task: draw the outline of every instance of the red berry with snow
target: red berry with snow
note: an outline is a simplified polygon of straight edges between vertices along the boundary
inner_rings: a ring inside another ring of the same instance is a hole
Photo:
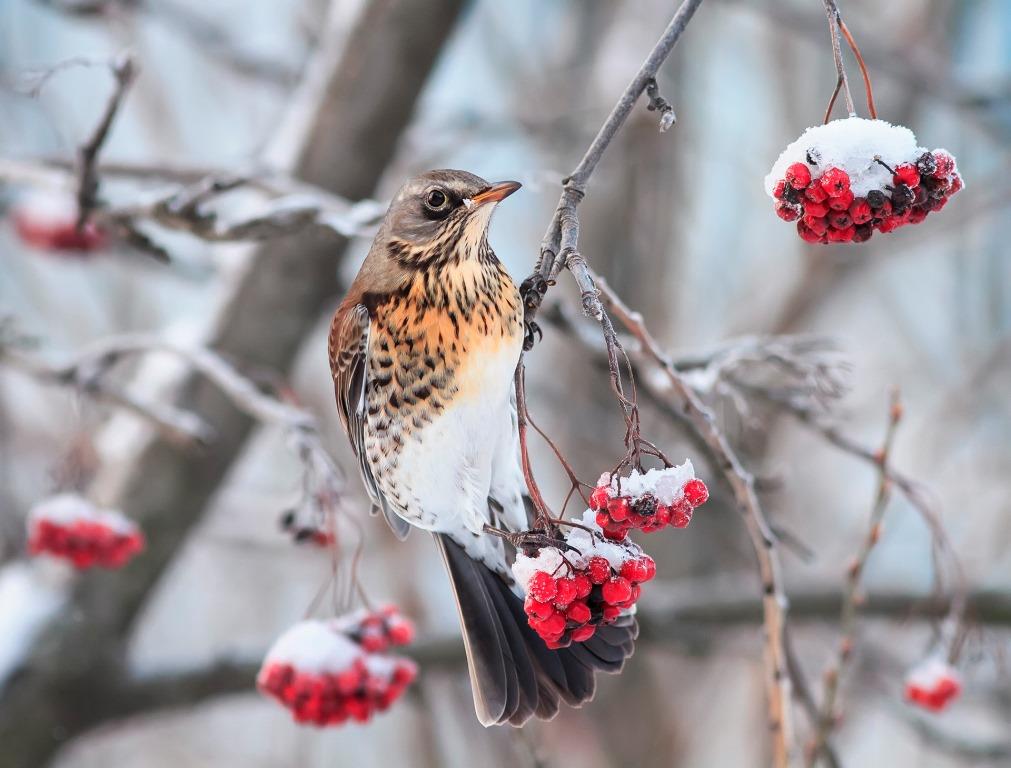
[[[610,577],[610,563],[603,557],[596,556],[590,558],[587,568],[587,573],[592,583],[596,585],[602,584]]]
[[[784,151],[766,178],[766,190],[774,200],[777,215],[789,221],[796,221],[786,203],[793,203],[787,170],[799,165],[809,168],[811,177],[802,192],[803,214],[796,226],[799,238],[811,243],[866,242],[875,229],[886,234],[907,224],[914,225],[924,222],[929,212],[941,210],[963,186],[954,159],[944,150],[929,151],[917,146],[916,137],[906,128],[881,121],[853,117],[810,128]]]
[[[957,670],[937,657],[922,663],[909,672],[905,682],[905,698],[912,703],[934,712],[943,711],[962,691],[962,682]]]
[[[629,580],[621,576],[609,580],[602,585],[602,594],[604,601],[611,605],[615,605],[623,603],[631,597],[632,590],[632,586]]]
[[[320,621],[304,621],[292,627],[277,640],[268,652],[257,678],[257,685],[263,693],[275,699],[290,710],[295,721],[321,727],[342,724],[349,720],[366,723],[374,714],[384,711],[399,698],[416,677],[418,669],[410,659],[369,654],[332,626]]]
[[[691,521],[693,514],[693,510],[691,504],[685,499],[683,499],[671,507],[671,525],[676,528],[682,529],[688,527]]]
[[[78,228],[78,206],[73,194],[48,191],[31,194],[17,201],[12,209],[12,218],[16,233],[25,244],[45,251],[58,251],[80,255],[99,250],[107,244],[107,237],[104,231],[92,221],[86,222],[83,227]]]
[[[809,168],[804,163],[794,163],[787,168],[785,178],[786,183],[798,190],[806,188],[811,182],[811,174]]]
[[[597,486],[591,493],[589,500],[589,508],[595,511],[605,510],[610,499],[610,497],[607,486]]]
[[[796,221],[801,215],[802,209],[799,205],[780,200],[775,206],[775,210],[778,216],[785,221]]]
[[[819,178],[819,183],[830,199],[842,195],[850,190],[850,178],[848,172],[839,168],[833,167],[827,169]]]
[[[575,583],[573,578],[559,578],[556,582],[556,593],[553,601],[556,606],[560,608],[564,608],[570,604],[576,597],[577,592]]]
[[[683,488],[684,495],[693,508],[699,507],[707,501],[709,496],[708,489],[703,481],[697,478],[694,478],[686,483]]]
[[[33,507],[28,516],[28,550],[31,555],[48,555],[68,561],[77,569],[86,569],[95,566],[113,569],[122,567],[145,548],[145,537],[136,524],[116,511],[98,509],[85,498],[72,494],[61,494],[44,500]]]
[[[616,522],[623,522],[628,518],[629,512],[629,506],[628,499],[624,497],[612,499],[608,502],[607,507],[608,514],[611,519]]]
[[[915,187],[919,185],[920,181],[920,174],[916,167],[913,163],[906,163],[899,166],[895,169],[895,173],[893,177],[893,182],[895,185],[904,184],[910,187]]]
[[[533,576],[527,586],[527,593],[540,602],[551,602],[555,596],[557,591],[557,584],[555,579],[548,573],[544,571],[538,571]]]

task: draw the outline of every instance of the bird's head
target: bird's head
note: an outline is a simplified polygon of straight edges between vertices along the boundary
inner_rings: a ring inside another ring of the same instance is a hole
[[[404,246],[403,259],[423,263],[455,248],[478,249],[484,243],[491,215],[499,202],[520,188],[520,183],[513,181],[491,183],[471,173],[455,170],[433,170],[418,175],[406,182],[391,203],[385,224],[388,239]]]

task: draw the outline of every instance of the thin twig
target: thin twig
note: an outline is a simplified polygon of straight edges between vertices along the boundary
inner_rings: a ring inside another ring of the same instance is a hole
[[[87,222],[92,210],[96,207],[99,184],[99,178],[96,171],[96,163],[99,153],[107,139],[113,123],[128,90],[136,75],[136,70],[133,59],[129,52],[120,56],[110,65],[115,81],[115,87],[106,104],[102,115],[91,136],[78,150],[78,190],[77,194],[78,210],[77,229],[82,229]]]
[[[837,18],[840,29],[856,59],[862,75],[864,83],[869,115],[871,119],[877,119],[877,113],[874,101],[872,85],[867,67],[862,55],[852,35],[840,14],[837,13]]]
[[[866,534],[856,556],[847,570],[840,624],[841,635],[837,655],[826,670],[824,676],[824,695],[819,718],[810,743],[806,751],[806,765],[810,768],[816,765],[822,754],[829,734],[834,728],[839,716],[837,703],[840,679],[852,655],[855,641],[856,625],[861,597],[860,591],[862,575],[869,557],[880,537],[883,518],[891,496],[891,482],[887,471],[895,434],[903,413],[900,399],[897,391],[892,395],[886,432],[883,444],[877,455],[878,471],[878,487]]]

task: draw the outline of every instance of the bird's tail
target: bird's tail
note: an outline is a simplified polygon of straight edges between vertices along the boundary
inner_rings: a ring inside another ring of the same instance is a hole
[[[560,703],[578,706],[592,698],[595,691],[595,671],[617,673],[633,651],[638,628],[634,617],[624,617],[615,624],[600,627],[591,639],[552,651],[528,625],[522,600],[514,594],[504,580],[485,565],[470,558],[458,544],[444,534],[435,535],[447,567],[457,602],[478,718],[485,725],[510,723],[519,726],[535,715],[541,719],[550,719],[557,713]]]

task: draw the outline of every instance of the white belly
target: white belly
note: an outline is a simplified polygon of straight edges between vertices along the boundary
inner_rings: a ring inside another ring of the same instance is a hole
[[[521,338],[515,338],[474,350],[468,357],[470,363],[456,374],[457,394],[436,418],[408,439],[400,453],[395,482],[398,488],[407,490],[412,500],[409,522],[427,529],[445,533],[480,532],[488,518],[488,498],[493,476],[493,462],[502,432],[512,428],[510,400],[514,374],[521,348]]]

